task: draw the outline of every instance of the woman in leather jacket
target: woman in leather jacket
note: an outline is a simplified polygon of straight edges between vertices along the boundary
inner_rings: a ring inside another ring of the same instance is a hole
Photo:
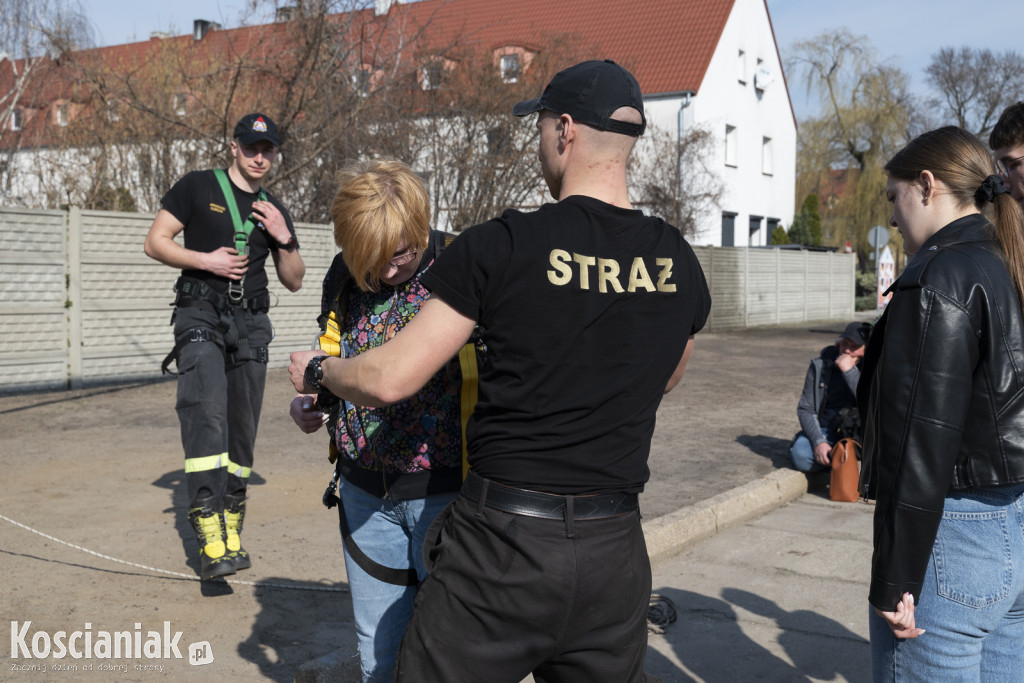
[[[870,588],[872,665],[875,680],[966,681],[1019,681],[1024,669],[1024,328],[1021,305],[1024,276],[1024,217],[996,172],[987,150],[970,134],[953,126],[919,135],[888,162],[887,198],[894,205],[890,223],[899,230],[910,258],[905,270],[889,290],[894,294],[869,341],[857,396],[866,433],[861,492],[877,500]],[[991,224],[980,211],[993,204],[994,220]]]

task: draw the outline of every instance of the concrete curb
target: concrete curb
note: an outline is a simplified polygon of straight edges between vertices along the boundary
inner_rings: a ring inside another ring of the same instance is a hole
[[[676,554],[690,544],[713,535],[727,528],[759,516],[783,504],[798,498],[807,492],[807,476],[798,470],[780,469],[757,480],[735,488],[693,505],[682,508],[672,513],[642,523],[649,556],[652,563]]]
[[[678,553],[690,544],[713,535],[725,529],[761,515],[806,493],[808,486],[807,475],[795,470],[779,469],[753,482],[735,488],[698,503],[643,523],[643,529],[650,559],[652,563]],[[326,681],[355,682],[361,680],[357,654],[341,649],[304,664],[296,670],[294,683],[320,683]]]

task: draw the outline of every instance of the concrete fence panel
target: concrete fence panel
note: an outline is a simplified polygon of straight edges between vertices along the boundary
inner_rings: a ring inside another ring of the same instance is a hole
[[[160,378],[160,364],[174,344],[170,319],[177,272],[146,257],[142,245],[154,215],[80,210],[74,207],[66,211],[0,209],[0,239],[5,246],[0,255],[0,393],[69,388],[126,381],[145,381]],[[708,329],[716,330],[849,317],[854,313],[855,262],[853,255],[792,250],[701,247],[694,250],[707,278],[713,301]],[[331,226],[299,223],[296,228],[307,270],[300,292],[289,293],[270,272],[274,340],[270,347],[270,366],[287,366],[290,351],[309,347],[316,335],[323,277],[336,252]]]

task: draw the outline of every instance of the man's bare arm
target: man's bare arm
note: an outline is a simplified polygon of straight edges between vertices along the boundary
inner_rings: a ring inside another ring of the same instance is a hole
[[[187,249],[173,240],[186,227],[166,209],[160,209],[147,235],[144,246],[145,253],[150,257],[172,267],[187,270],[204,270],[236,281],[246,273],[248,261],[247,257],[238,255],[234,247],[222,247],[212,252],[199,252]]]
[[[430,298],[404,329],[383,345],[349,359],[329,357],[322,362],[323,378],[321,384],[335,395],[358,405],[377,407],[388,405],[413,395],[450,360],[469,339],[476,324],[474,320],[460,313],[439,298]],[[314,389],[305,384],[304,373],[310,359],[322,354],[320,350],[292,352],[289,369],[293,385],[301,393],[313,393]]]
[[[668,393],[679,383],[683,376],[689,358],[692,352],[695,337],[691,335],[688,340],[685,347],[680,361],[669,380],[665,389],[664,393]]]

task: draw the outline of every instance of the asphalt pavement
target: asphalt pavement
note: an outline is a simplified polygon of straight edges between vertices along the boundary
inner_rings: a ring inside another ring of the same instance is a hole
[[[196,545],[186,523],[180,443],[171,381],[0,397],[0,453],[6,484],[0,512],[0,623],[32,621],[32,632],[123,630],[169,626],[182,633],[181,643],[206,644],[214,659],[201,666],[175,659],[159,661],[165,677],[217,681],[244,677],[275,681],[356,680],[355,637],[335,517],[318,502],[330,475],[322,435],[300,435],[286,414],[293,392],[283,369],[273,369],[268,378],[244,538],[255,564],[217,587],[196,581]],[[684,382],[662,401],[650,457],[652,477],[640,501],[654,574],[653,591],[674,608],[675,620],[651,636],[646,669],[663,681],[868,681],[867,587],[872,507],[862,503],[832,503],[822,478],[812,480],[788,467],[787,444],[797,428],[795,408],[809,359],[838,336],[847,320],[700,334]],[[35,680],[63,679],[54,657],[12,660],[12,664],[36,666]],[[132,667],[149,661],[135,657],[118,660],[120,681],[152,681],[156,673]],[[0,680],[19,680],[25,674],[3,669]]]

